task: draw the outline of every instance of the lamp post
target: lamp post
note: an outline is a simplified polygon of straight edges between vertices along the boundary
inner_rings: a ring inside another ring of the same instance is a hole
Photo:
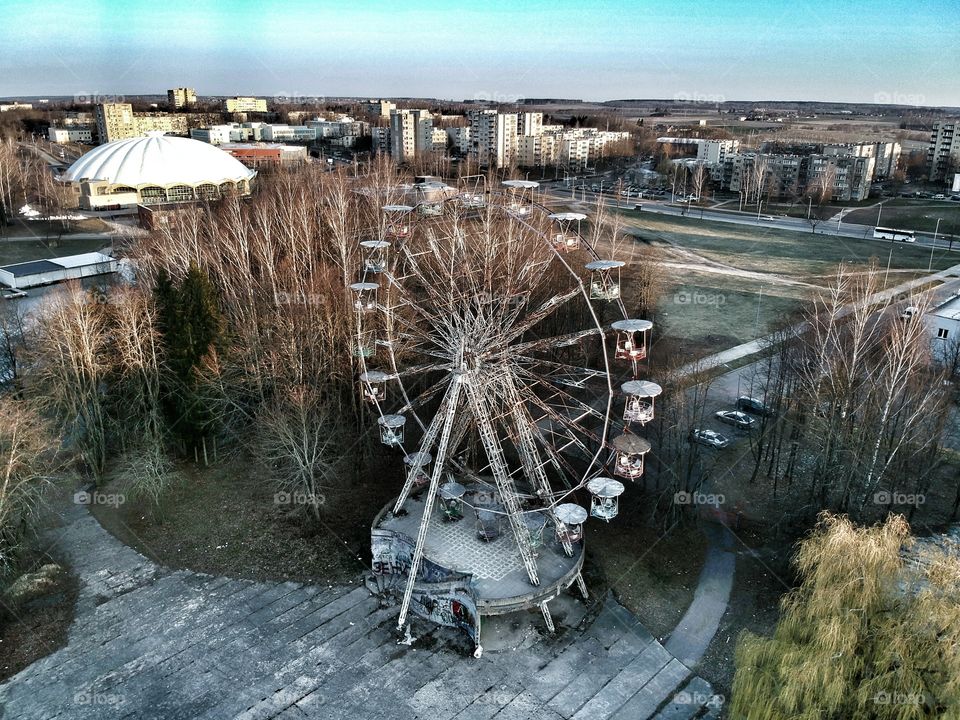
[[[932,244],[931,245],[931,252],[929,261],[928,266],[928,272],[931,272],[932,268],[932,262],[939,229],[939,225],[942,218],[937,218],[936,226]]]
[[[885,201],[881,201],[878,205],[878,212],[877,227],[881,226],[880,225],[880,221],[882,210],[882,206]]]
[[[845,210],[845,208],[842,208],[840,212],[838,217],[837,234],[839,234],[842,217]]]

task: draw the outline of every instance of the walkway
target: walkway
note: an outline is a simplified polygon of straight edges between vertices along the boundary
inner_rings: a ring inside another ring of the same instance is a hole
[[[363,586],[309,587],[295,583],[257,583],[160,568],[108,534],[83,507],[70,506],[57,542],[83,583],[67,646],[39,661],[0,686],[0,717],[7,719],[207,718],[350,719],[362,718],[451,720],[518,719],[623,720],[717,718],[711,687],[656,641],[629,612],[609,597],[591,624],[515,651],[485,654],[479,661],[454,649],[455,639],[444,629],[418,627],[421,637],[410,647],[395,644],[396,608],[382,608]],[[694,637],[685,629],[679,637]]]
[[[768,348],[780,338],[776,335],[770,335],[729,348],[687,364],[677,370],[680,375],[702,372],[754,355]],[[946,284],[960,277],[960,263],[946,269],[908,281],[876,293],[867,298],[861,305],[872,305],[909,295],[914,289],[928,284],[932,281],[940,281]],[[853,304],[844,307],[837,313],[837,317],[844,317],[854,310]],[[799,323],[791,328],[794,333],[801,333],[806,327],[806,323]],[[943,287],[931,288],[936,296]],[[952,294],[954,285],[952,282],[947,288]]]

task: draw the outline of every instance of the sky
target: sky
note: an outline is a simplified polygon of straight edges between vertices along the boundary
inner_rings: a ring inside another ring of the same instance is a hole
[[[163,93],[170,87],[193,86],[200,95],[247,95],[316,98],[343,96],[473,98],[511,102],[524,97],[555,97],[600,100],[631,98],[676,98],[712,103],[724,100],[814,100],[960,107],[960,0],[499,0],[447,2],[356,0],[233,0],[229,3],[212,0],[0,0],[0,96],[77,95],[91,98]]]

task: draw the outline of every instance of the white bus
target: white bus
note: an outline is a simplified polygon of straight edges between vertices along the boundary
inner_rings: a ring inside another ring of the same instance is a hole
[[[915,232],[911,230],[904,230],[881,227],[875,227],[873,238],[878,239],[886,239],[894,241],[900,241],[910,243],[916,242]]]

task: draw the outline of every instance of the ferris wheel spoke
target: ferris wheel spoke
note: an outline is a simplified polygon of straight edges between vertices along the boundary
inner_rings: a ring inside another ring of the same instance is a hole
[[[568,347],[575,345],[584,339],[593,336],[604,336],[604,330],[596,328],[589,329],[563,335],[540,339],[510,346],[511,353],[525,354],[526,353]]]
[[[472,382],[466,382],[468,400],[475,418],[480,438],[488,459],[492,473],[497,484],[501,500],[505,507],[516,544],[527,572],[530,582],[534,585],[539,585],[539,577],[537,565],[530,547],[528,534],[521,518],[521,511],[499,439],[487,412],[487,398],[481,395]]]
[[[445,468],[439,461],[434,464],[430,482],[424,502],[424,511],[415,545],[399,616],[398,627],[402,627],[405,621],[425,548],[426,538],[439,485],[439,479]],[[442,413],[438,413],[431,428],[434,432],[428,448],[421,447],[421,452],[415,462],[411,464],[409,476],[404,488],[405,492],[409,494],[413,480],[422,469],[422,453],[427,452],[439,430],[439,439],[437,451],[438,459],[446,456],[451,432],[457,413],[463,383],[453,381],[449,386]]]
[[[521,323],[513,327],[508,335],[508,340],[512,340],[518,338],[551,315],[558,309],[564,305],[567,301],[580,294],[580,287],[574,287],[568,291],[554,296],[547,300]]]

